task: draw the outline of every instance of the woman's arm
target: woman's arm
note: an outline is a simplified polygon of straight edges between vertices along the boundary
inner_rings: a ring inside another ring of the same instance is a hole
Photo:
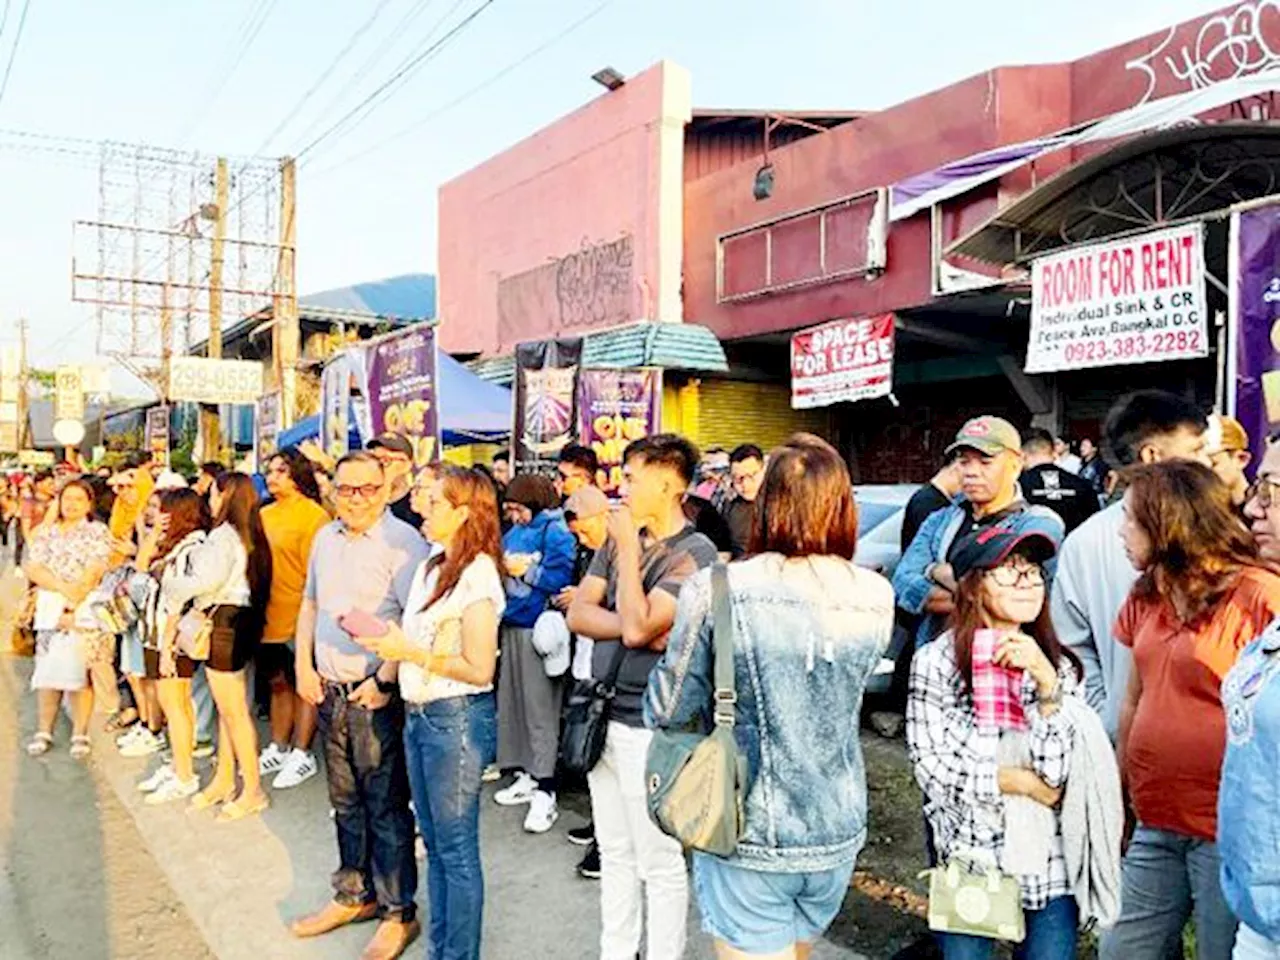
[[[52,573],[50,569],[44,565],[34,561],[28,560],[23,566],[23,570],[30,583],[39,588],[67,595],[70,585]]]
[[[1124,700],[1120,710],[1117,741],[1117,758],[1122,784],[1127,795],[1128,786],[1127,765],[1127,756],[1130,734],[1142,693],[1142,684],[1136,662],[1131,670]]]
[[[460,655],[431,655],[423,649],[417,662],[433,674],[475,686],[488,686],[493,680],[497,656],[499,619],[493,600],[480,599],[465,607],[462,616],[462,650]]]
[[[577,541],[561,523],[553,522],[548,527],[543,558],[526,572],[523,578],[530,586],[549,596],[557,593],[572,582],[577,546]]]
[[[167,610],[174,612],[179,611],[195,598],[214,591],[227,582],[233,572],[238,559],[236,545],[228,535],[214,535],[192,549],[188,555],[185,571],[176,571],[164,581],[163,602]]]

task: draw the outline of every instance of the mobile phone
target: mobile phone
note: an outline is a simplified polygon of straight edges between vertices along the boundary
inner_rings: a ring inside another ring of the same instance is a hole
[[[338,622],[340,627],[353,637],[378,637],[385,636],[389,631],[388,624],[369,613],[358,609],[354,609],[340,617]]]
[[[978,726],[983,729],[1006,730],[1026,729],[1026,720],[1021,698],[1023,672],[994,663],[994,657],[1001,640],[1001,634],[991,629],[975,630],[972,653],[973,701]]]

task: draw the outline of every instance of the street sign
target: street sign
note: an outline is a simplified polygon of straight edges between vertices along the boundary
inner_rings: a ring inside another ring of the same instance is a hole
[[[58,368],[55,375],[54,420],[59,421],[83,421],[85,412],[83,382],[79,366],[65,365]]]
[[[146,415],[145,436],[146,448],[155,462],[167,467],[170,462],[170,409],[167,405],[149,408]]]
[[[208,359],[200,357],[176,357],[170,363],[169,400],[215,405],[226,404],[256,404],[264,391],[264,371],[262,362],[253,361]]]
[[[85,425],[79,420],[68,420],[56,420],[52,429],[55,440],[64,447],[78,447],[85,437]]]

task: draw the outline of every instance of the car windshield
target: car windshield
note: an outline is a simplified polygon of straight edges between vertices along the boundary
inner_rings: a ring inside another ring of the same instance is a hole
[[[876,502],[858,502],[858,535],[862,536],[874,529],[894,514],[902,510],[902,505]]]

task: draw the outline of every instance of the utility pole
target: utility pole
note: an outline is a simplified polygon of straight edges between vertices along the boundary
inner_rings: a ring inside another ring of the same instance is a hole
[[[286,157],[281,162],[280,245],[276,289],[273,307],[273,352],[277,386],[280,392],[281,428],[286,429],[294,424],[297,413],[297,367],[300,350],[300,332],[296,280],[296,164],[294,158]]]
[[[29,449],[31,445],[29,418],[29,407],[28,384],[29,379],[27,345],[28,323],[26,317],[18,320],[20,344],[19,368],[18,411],[18,444],[19,450]]]
[[[215,184],[215,214],[212,239],[209,287],[209,329],[207,356],[212,360],[220,360],[222,356],[222,307],[224,264],[224,251],[229,191],[228,160],[220,156],[216,161]],[[203,459],[210,461],[220,460],[221,455],[221,428],[219,410],[216,405],[204,405],[201,412],[201,430],[204,440]]]

